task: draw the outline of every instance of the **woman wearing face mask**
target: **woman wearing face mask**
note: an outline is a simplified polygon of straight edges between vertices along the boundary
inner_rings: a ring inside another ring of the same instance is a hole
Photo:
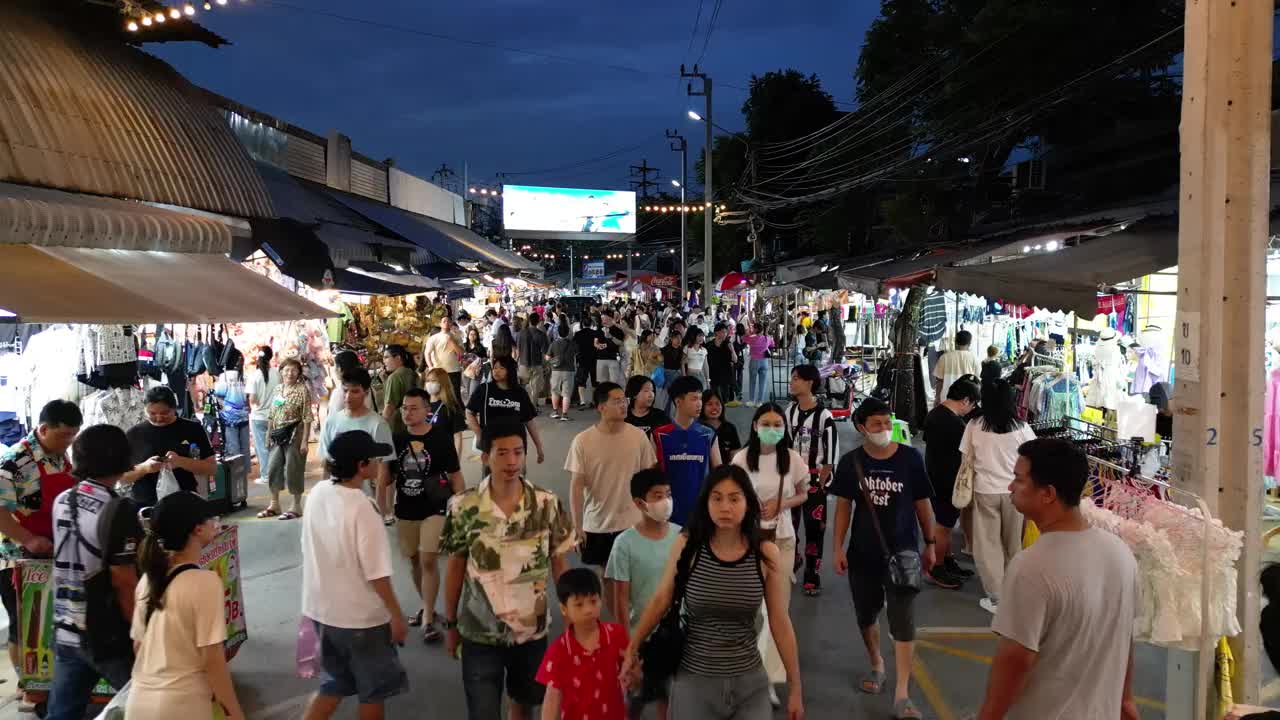
[[[703,394],[703,402],[699,421],[715,430],[721,458],[726,462],[743,446],[735,425],[723,417],[724,405],[723,399],[716,389],[708,389]]]
[[[636,375],[629,379],[624,391],[629,403],[629,408],[626,423],[642,428],[651,439],[654,428],[672,423],[671,417],[664,412],[654,406],[656,395],[655,385],[652,379],[646,376]]]
[[[804,460],[791,446],[785,427],[784,411],[777,403],[767,402],[755,412],[748,444],[733,457],[732,464],[745,469],[761,502],[761,530],[777,545],[781,558],[790,559],[794,555],[796,538],[790,511],[805,502],[808,475]],[[785,668],[772,638],[767,618],[759,635],[758,645],[770,682],[770,700],[775,707],[780,704],[773,686],[785,681]],[[789,588],[794,582],[794,574],[785,573]],[[789,609],[790,590],[785,597],[787,613]]]
[[[1013,388],[1005,381],[995,381],[982,390],[983,417],[966,425],[959,450],[973,462],[975,471],[972,506],[973,510],[973,532],[971,540],[976,567],[986,595],[980,602],[981,607],[994,614],[997,610],[1005,569],[1022,545],[1023,517],[1013,505],[1009,489],[1018,455],[1017,449],[1024,442],[1035,439],[1035,434],[1026,423],[1017,418]]]
[[[454,437],[455,450],[461,458],[462,444],[462,432],[466,428],[465,411],[454,391],[450,375],[441,368],[434,368],[426,373],[424,387],[431,397],[432,405],[431,410],[432,424],[450,428]]]
[[[166,720],[173,717],[176,707],[207,716],[211,700],[220,704],[229,720],[244,719],[227,666],[223,644],[226,638],[222,580],[217,573],[198,567],[202,551],[221,531],[213,506],[193,493],[181,492],[164,497],[151,511],[150,527],[139,550],[139,563],[145,574],[137,584],[131,634],[136,651],[126,712],[129,720]]]

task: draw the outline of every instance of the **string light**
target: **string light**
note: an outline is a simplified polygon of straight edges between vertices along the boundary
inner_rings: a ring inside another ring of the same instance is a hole
[[[209,2],[205,2],[204,4],[203,2],[203,8],[204,10],[208,11],[212,10],[212,6]]]
[[[131,32],[136,32],[139,28],[137,22],[131,21],[127,24],[127,29]]]
[[[169,10],[169,16],[174,19],[178,19],[181,17],[181,13],[177,8],[173,8]]]
[[[150,16],[144,16],[141,22],[143,26],[151,26],[153,21]]]
[[[164,13],[157,13],[154,20],[158,23],[162,23],[166,22],[166,17]]]
[[[196,12],[194,7],[188,4],[183,7],[183,13],[188,16],[193,16]]]

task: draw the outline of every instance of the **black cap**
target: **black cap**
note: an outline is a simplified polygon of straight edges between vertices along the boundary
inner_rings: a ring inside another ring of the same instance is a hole
[[[392,445],[376,442],[368,432],[361,430],[350,430],[337,435],[329,444],[328,453],[331,458],[338,462],[348,461],[355,462],[385,457],[393,452]]]
[[[150,511],[150,530],[159,536],[165,549],[175,551],[183,548],[194,529],[209,519],[218,515],[214,505],[192,492],[180,491],[164,497]]]

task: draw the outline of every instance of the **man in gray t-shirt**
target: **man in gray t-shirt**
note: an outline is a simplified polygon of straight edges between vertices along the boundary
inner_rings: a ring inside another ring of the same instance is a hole
[[[1124,541],[1107,531],[1089,526],[1078,505],[1088,476],[1088,460],[1081,451],[1065,440],[1037,439],[1021,445],[1011,488],[1013,504],[1043,533],[1033,546],[1015,555],[1006,573],[1000,605],[992,627],[1000,638],[979,720],[1093,720],[1099,718],[1139,718],[1132,693],[1134,623],[1138,583],[1136,560]]]

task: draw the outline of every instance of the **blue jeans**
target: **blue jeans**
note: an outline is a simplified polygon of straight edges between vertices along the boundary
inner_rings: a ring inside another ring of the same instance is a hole
[[[104,678],[115,688],[121,688],[130,680],[133,663],[132,655],[115,657],[103,662],[95,662],[80,648],[55,642],[52,686],[49,695],[47,720],[82,720],[90,701],[91,692],[100,678]]]
[[[766,394],[765,390],[769,373],[769,358],[752,358],[750,361],[750,374],[752,378],[751,390],[752,396],[752,401],[758,403],[764,402],[766,398]]]
[[[547,649],[547,638],[514,645],[489,645],[462,640],[461,662],[468,720],[501,720],[502,695],[504,687],[512,702],[531,708],[542,704],[545,687],[536,681],[536,675]]]
[[[267,467],[271,448],[267,445],[269,421],[250,420],[250,425],[252,432],[253,449],[259,463],[260,479],[265,483],[268,479]]]

